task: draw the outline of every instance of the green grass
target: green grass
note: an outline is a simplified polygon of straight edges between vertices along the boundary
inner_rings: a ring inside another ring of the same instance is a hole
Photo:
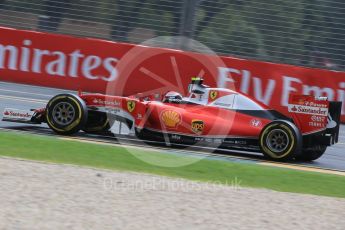
[[[108,146],[70,141],[60,140],[56,138],[14,133],[0,132],[0,155],[10,157],[20,158],[46,162],[65,163],[113,170],[142,172],[161,175],[188,179],[193,180],[222,183],[231,185],[235,179],[240,183],[240,186],[272,189],[272,190],[288,192],[311,194],[336,197],[345,197],[345,176],[340,176],[318,173],[293,170],[245,163],[239,163],[206,159],[202,159],[194,163],[181,167],[162,167],[153,165],[145,162],[139,159],[122,147]],[[158,153],[160,152],[137,149],[132,149],[130,152],[134,151],[142,157],[157,162],[178,162],[181,158],[180,156]],[[185,161],[193,158],[187,157],[183,157]]]

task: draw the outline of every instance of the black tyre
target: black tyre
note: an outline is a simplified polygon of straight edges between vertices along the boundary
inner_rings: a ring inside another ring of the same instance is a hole
[[[46,107],[46,120],[49,127],[55,132],[62,135],[68,135],[73,134],[79,131],[86,124],[87,120],[87,108],[85,102],[79,97],[75,95],[71,94],[60,94],[53,97],[48,103]]]
[[[325,152],[327,148],[327,146],[323,145],[315,145],[315,146],[304,149],[303,150],[301,155],[299,157],[298,155],[298,160],[307,161],[312,161],[317,159],[321,157]]]
[[[112,126],[114,124],[114,120],[110,120],[107,115],[106,113],[102,112],[93,111],[89,111],[88,114],[88,120],[87,124],[83,127],[83,131],[87,133],[97,134],[102,133],[109,132],[109,130]]]
[[[259,142],[260,147],[264,155],[269,158],[275,160],[279,160],[283,161],[292,159],[300,153],[302,145],[302,137],[300,132],[294,124],[290,122],[286,121],[273,121],[264,127],[260,135]]]

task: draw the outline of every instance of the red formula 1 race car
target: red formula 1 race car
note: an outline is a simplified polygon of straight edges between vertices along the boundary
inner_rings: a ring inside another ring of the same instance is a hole
[[[186,98],[176,92],[168,92],[163,98],[158,101],[149,97],[125,97],[96,94],[59,94],[52,98],[47,104],[46,108],[29,111],[24,111],[13,109],[4,109],[3,120],[8,121],[34,123],[47,123],[50,128],[58,134],[69,135],[82,130],[86,132],[99,132],[108,131],[115,120],[125,122],[134,135],[138,138],[191,145],[196,144],[206,144],[224,148],[261,152],[270,159],[279,160],[299,159],[308,160],[314,160],[322,156],[328,146],[335,144],[338,140],[341,106],[341,102],[330,102],[325,98],[316,98],[312,96],[291,95],[288,116],[284,115],[241,93],[228,89],[206,87],[201,78],[193,78],[188,89],[189,93]]]

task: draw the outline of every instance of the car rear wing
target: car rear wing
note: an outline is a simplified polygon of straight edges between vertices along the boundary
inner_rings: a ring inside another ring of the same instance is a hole
[[[324,136],[323,140],[324,144],[331,145],[337,143],[339,134],[340,120],[341,111],[342,103],[335,101],[328,101],[327,97],[316,97],[309,95],[291,95],[289,102],[288,109],[294,121],[298,124],[303,136],[304,135],[318,135],[322,134]]]
[[[342,102],[336,101],[333,101],[329,102],[329,112],[328,114],[326,134],[330,134],[333,138],[332,139],[332,143],[330,144],[334,144],[338,142],[339,138],[339,131],[341,120],[341,116]]]

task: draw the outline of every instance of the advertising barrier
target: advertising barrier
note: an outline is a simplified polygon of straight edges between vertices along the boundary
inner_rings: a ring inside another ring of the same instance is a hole
[[[30,31],[25,31],[2,27],[0,41],[0,81],[5,81],[51,87],[121,95],[130,95],[138,93],[150,94],[156,92],[163,93],[169,90],[186,92],[188,84],[192,76],[203,76],[206,84],[213,86],[235,88],[280,111],[286,112],[290,93],[295,93],[319,96],[326,96],[331,100],[343,101],[342,114],[342,121],[345,122],[345,73],[325,70],[299,67],[288,65],[240,59],[231,57],[221,57],[211,54],[202,54],[195,52],[185,52],[177,50],[150,47],[145,45],[136,45],[112,42],[96,39],[81,38]]]

